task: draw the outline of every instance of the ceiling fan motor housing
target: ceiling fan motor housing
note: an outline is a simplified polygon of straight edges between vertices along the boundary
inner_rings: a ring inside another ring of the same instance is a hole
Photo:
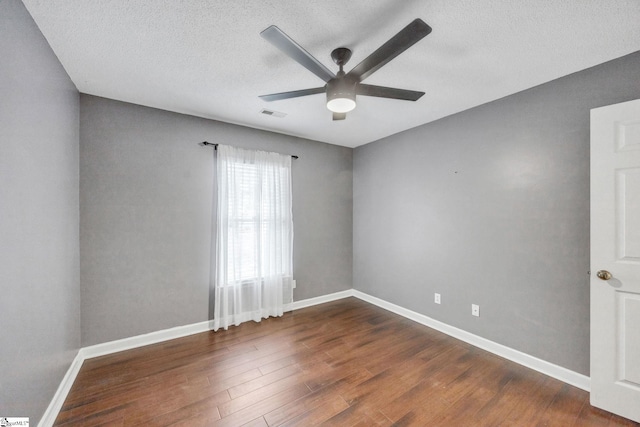
[[[328,109],[336,113],[345,113],[354,109],[356,105],[356,90],[357,80],[344,76],[344,72],[339,72],[337,77],[328,81],[326,86],[327,104]]]

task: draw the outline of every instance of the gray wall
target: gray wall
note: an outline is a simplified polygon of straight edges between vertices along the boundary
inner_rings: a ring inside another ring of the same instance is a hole
[[[354,287],[359,290],[580,373],[589,375],[589,109],[640,97],[640,53],[636,53],[356,149],[354,153]],[[472,302],[480,305],[481,318],[470,315]],[[442,293],[442,305],[433,304],[434,292]]]
[[[82,345],[86,346],[172,327],[204,321],[210,318],[209,287],[212,232],[212,209],[214,197],[213,148],[197,145],[203,140],[237,146],[300,155],[299,159],[293,161],[294,239],[294,272],[298,285],[293,298],[299,300],[352,288],[352,153],[351,149],[105,99],[81,94],[80,142],[80,220],[82,304]]]
[[[74,86],[21,2],[17,0],[1,0],[0,5],[0,336],[2,351],[0,358],[0,416],[27,416],[35,426],[49,403],[80,346],[80,331],[78,158],[79,96]]]

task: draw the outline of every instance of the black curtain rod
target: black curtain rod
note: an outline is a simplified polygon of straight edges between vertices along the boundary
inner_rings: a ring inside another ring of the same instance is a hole
[[[205,146],[213,146],[216,151],[219,144],[217,143],[210,143],[206,141],[204,141],[200,143],[200,145]],[[296,155],[292,155],[290,156],[294,159],[298,159],[299,157]]]

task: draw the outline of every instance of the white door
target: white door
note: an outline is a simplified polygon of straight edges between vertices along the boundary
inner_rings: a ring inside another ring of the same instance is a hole
[[[593,109],[591,113],[591,357],[591,404],[635,421],[640,421],[640,99],[610,106]]]

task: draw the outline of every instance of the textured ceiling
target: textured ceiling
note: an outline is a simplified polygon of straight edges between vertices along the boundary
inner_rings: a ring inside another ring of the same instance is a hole
[[[351,147],[355,147],[499,98],[597,64],[640,50],[640,1],[636,0],[391,0],[261,1],[239,0],[209,1],[201,0],[23,0],[26,6],[80,92]],[[259,37],[261,31],[274,23],[330,69],[338,71],[329,54],[338,46],[350,47],[354,54],[344,70],[349,70],[418,16],[433,28],[432,33],[368,78],[365,83],[427,92],[417,103],[359,96],[357,107],[344,121],[332,121],[323,94],[267,103],[259,99],[258,95],[322,86],[324,82]],[[259,114],[263,107],[287,114],[282,118]]]

